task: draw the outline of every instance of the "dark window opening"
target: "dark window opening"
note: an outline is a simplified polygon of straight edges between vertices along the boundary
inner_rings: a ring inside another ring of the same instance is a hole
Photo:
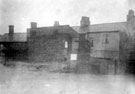
[[[94,47],[94,40],[92,38],[91,43],[91,47]]]
[[[108,36],[110,35],[106,34],[105,35],[105,44],[109,44],[109,41]]]

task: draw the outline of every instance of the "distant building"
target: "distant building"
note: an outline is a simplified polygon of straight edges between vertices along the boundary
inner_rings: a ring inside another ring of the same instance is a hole
[[[29,59],[36,61],[42,62],[47,61],[47,62],[52,61],[62,61],[66,60],[67,61],[72,62],[76,61],[81,63],[81,62],[85,64],[90,62],[94,59],[111,60],[114,62],[119,61],[122,56],[121,51],[121,43],[125,37],[122,35],[126,35],[131,37],[134,36],[135,26],[135,17],[134,12],[133,10],[129,10],[129,12],[127,16],[127,20],[124,22],[109,23],[97,24],[90,24],[90,20],[89,17],[83,16],[80,22],[80,26],[78,26],[60,25],[58,21],[54,22],[54,26],[48,27],[37,27],[37,23],[33,22],[31,24],[31,28],[28,29],[28,36],[27,34],[28,39]],[[108,62],[111,62],[109,61],[104,65],[106,66]]]
[[[135,32],[134,34],[135,28],[135,17],[134,12],[133,10],[129,10],[126,21],[122,22],[111,23],[95,24],[91,24],[89,17],[84,16],[82,17],[80,22],[80,26],[78,26],[60,25],[58,21],[54,22],[54,26],[46,27],[37,27],[37,23],[35,22],[31,22],[31,27],[27,29],[27,34],[25,33],[14,33],[14,28],[13,26],[9,26],[9,33],[4,34],[1,38],[0,42],[4,44],[5,47],[9,49],[11,48],[20,51],[26,52],[27,49],[28,53],[26,56],[27,56],[29,61],[40,62],[67,62],[71,64],[71,66],[74,65],[79,64],[86,65],[90,64],[93,66],[97,66],[93,68],[99,67],[97,69],[103,70],[113,66],[115,65],[116,68],[116,63],[121,61],[124,57],[123,55],[126,53],[122,52],[127,50],[124,48],[123,44],[126,44],[127,37],[131,37],[134,38]],[[7,46],[11,43],[10,47]]]
[[[135,28],[135,17],[134,12],[133,10],[129,10],[129,12],[127,16],[127,21],[123,22],[110,23],[96,24],[90,25],[90,24],[88,25],[87,23],[90,23],[89,19],[87,18],[89,17],[82,17],[81,23],[82,25],[82,20],[85,19],[83,23],[83,24],[86,23],[86,27],[85,25],[84,29],[82,26],[73,26],[71,27],[81,35],[84,35],[87,41],[88,39],[91,43],[91,51],[90,55],[91,57],[106,58],[115,59],[119,59],[120,44],[121,40],[123,40],[124,39],[122,35],[122,33],[128,34],[127,35],[132,37],[135,33],[134,34]]]
[[[82,35],[85,39],[85,40],[89,41],[91,45],[90,46],[90,50],[89,54],[91,57],[100,58],[115,59],[119,59],[119,48],[120,44],[119,46],[120,40],[120,32],[127,32],[126,29],[126,21],[124,24],[124,22],[122,23],[112,23],[100,24],[90,25],[90,24],[86,26],[73,26],[72,28],[78,32],[81,37]],[[91,22],[88,20],[89,22],[87,22],[85,23],[89,23]],[[82,46],[81,44],[80,42],[80,46]],[[84,19],[84,18],[85,17],[81,18]],[[84,23],[86,22],[84,22],[82,22]],[[87,50],[86,52],[88,52]]]
[[[9,33],[5,33],[5,34],[1,36],[0,43],[1,54],[2,53],[3,53],[5,57],[6,58],[11,60],[11,59],[15,60],[19,60],[23,59],[22,60],[27,58],[28,57],[27,54],[27,33],[14,33],[14,27],[13,25],[9,25]]]

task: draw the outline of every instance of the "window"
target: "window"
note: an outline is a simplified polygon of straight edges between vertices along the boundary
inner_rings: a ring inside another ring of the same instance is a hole
[[[104,44],[109,44],[109,38],[108,40],[109,34],[105,34],[104,36],[105,36],[104,42],[106,43]]]
[[[91,47],[94,47],[94,38],[93,37],[89,37],[88,41],[90,42]]]
[[[85,37],[86,40],[90,41],[91,38],[89,34],[86,34]]]
[[[70,60],[77,60],[77,54],[71,54],[71,56]]]
[[[68,48],[68,43],[69,42],[65,41],[65,48]]]
[[[95,40],[91,39],[91,47],[94,47],[94,41]]]

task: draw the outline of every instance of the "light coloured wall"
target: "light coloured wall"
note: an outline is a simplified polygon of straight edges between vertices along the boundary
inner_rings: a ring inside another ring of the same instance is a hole
[[[119,43],[120,39],[119,32],[107,32],[109,33],[104,32],[100,33],[102,32],[98,33],[97,32],[93,33],[90,33],[88,37],[88,38],[91,42],[92,39],[93,41],[94,46],[92,47],[91,48],[91,57],[106,58],[119,58]],[[106,34],[108,37],[108,43],[105,43],[106,38]]]

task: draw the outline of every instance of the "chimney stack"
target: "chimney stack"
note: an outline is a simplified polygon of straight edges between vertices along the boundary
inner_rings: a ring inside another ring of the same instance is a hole
[[[90,31],[90,22],[89,17],[83,16],[82,17],[80,23],[80,30],[79,28],[80,31],[78,32],[86,33]]]
[[[131,35],[133,35],[135,30],[135,18],[134,11],[131,9],[130,9],[127,16],[127,22],[128,30]]]
[[[135,18],[134,11],[130,9],[127,16],[127,21],[130,22],[134,21]]]
[[[13,34],[14,32],[14,25],[9,25],[9,34]]]
[[[83,16],[82,17],[80,23],[81,27],[86,27],[90,26],[90,22],[89,17]]]
[[[59,26],[59,24],[60,26],[59,21],[55,21],[54,24],[54,26]]]
[[[14,25],[9,25],[9,41],[13,41],[14,28]]]
[[[31,28],[37,28],[37,23],[35,22],[31,22]]]

